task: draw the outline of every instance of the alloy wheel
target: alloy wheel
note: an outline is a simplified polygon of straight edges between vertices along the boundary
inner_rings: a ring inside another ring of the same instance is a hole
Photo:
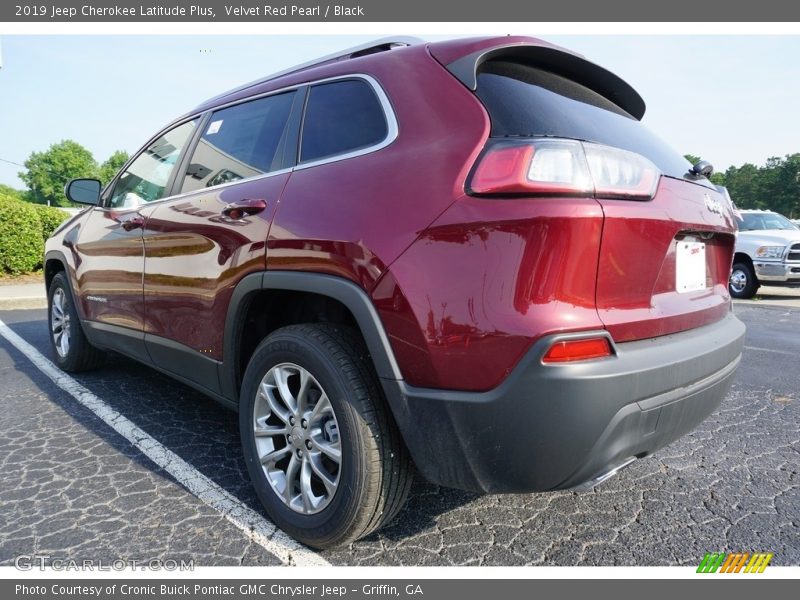
[[[58,354],[62,358],[66,358],[70,348],[70,317],[66,305],[66,295],[62,287],[55,290],[52,298],[51,313],[51,332],[55,348]]]
[[[305,515],[317,513],[329,505],[335,494],[339,483],[341,470],[341,448],[338,423],[329,399],[319,382],[304,368],[292,363],[281,363],[271,368],[262,379],[256,395],[252,422],[257,452],[264,473],[275,494],[293,511]]]

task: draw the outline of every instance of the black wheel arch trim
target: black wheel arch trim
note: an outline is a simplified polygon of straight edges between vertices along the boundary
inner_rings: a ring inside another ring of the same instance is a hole
[[[76,284],[74,269],[70,265],[64,253],[58,250],[50,250],[45,253],[43,267],[46,274],[46,269],[48,261],[57,261],[61,264],[65,273],[75,307],[81,321],[85,321],[85,316],[82,303],[79,300],[75,292]],[[49,287],[45,281],[46,293],[49,293]]]
[[[367,292],[355,283],[340,277],[324,274],[294,271],[266,271],[251,274],[242,278],[234,289],[225,321],[223,348],[223,361],[221,365],[220,380],[223,395],[238,404],[240,384],[238,375],[241,370],[239,348],[244,322],[250,303],[257,293],[267,290],[284,290],[313,293],[329,297],[342,303],[353,315],[368,348],[380,380],[401,381],[402,375],[379,316]]]

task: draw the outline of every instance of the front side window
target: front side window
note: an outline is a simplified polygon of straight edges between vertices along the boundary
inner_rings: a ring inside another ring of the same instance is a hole
[[[110,208],[134,208],[164,197],[169,180],[183,149],[191,138],[198,123],[197,119],[182,124],[163,134],[140,154],[117,179],[108,204]]]
[[[369,147],[378,144],[386,138],[388,131],[386,117],[376,93],[368,83],[361,79],[338,81],[314,86],[310,89],[304,118],[300,162],[308,162]]]
[[[255,176],[282,168],[284,161],[283,148],[286,142],[287,126],[295,93],[292,91],[239,104],[213,113],[193,154],[182,184],[181,192],[193,191]]]

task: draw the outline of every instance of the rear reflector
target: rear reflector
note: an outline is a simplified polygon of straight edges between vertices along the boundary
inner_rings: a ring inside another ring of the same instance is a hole
[[[526,140],[492,140],[477,164],[469,185],[470,192],[479,195],[551,195],[588,196],[637,200],[650,200],[654,195],[661,173],[650,161],[638,154],[604,145],[574,140],[547,138],[534,138]]]
[[[557,341],[552,345],[543,358],[543,362],[550,363],[568,362],[601,358],[611,356],[613,353],[608,339],[604,337],[599,338],[581,339]]]

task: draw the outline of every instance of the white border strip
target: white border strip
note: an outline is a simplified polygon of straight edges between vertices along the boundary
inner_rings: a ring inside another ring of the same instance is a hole
[[[309,566],[330,566],[329,562],[314,552],[297,542],[174,453],[57,367],[0,320],[0,335],[24,355],[43,373],[59,387],[92,412],[152,461],[171,475],[182,485],[205,504],[221,514],[227,520],[244,533],[248,539],[262,547],[286,565]]]
[[[473,566],[433,566],[429,567],[411,566],[339,566],[324,569],[299,567],[288,571],[283,567],[243,566],[200,566],[191,571],[140,570],[98,571],[75,569],[56,571],[51,568],[41,571],[37,568],[27,571],[21,571],[9,566],[0,567],[0,579],[55,580],[59,582],[90,577],[98,580],[143,579],[148,581],[169,580],[261,580],[271,583],[284,583],[288,580],[307,583],[314,581],[333,582],[344,579],[366,579],[372,582],[396,579],[408,579],[410,584],[430,580],[519,579],[533,580],[542,579],[696,579],[702,581],[785,579],[800,579],[800,566],[774,566],[770,564],[763,574],[700,574],[696,572],[697,566],[663,566],[647,567],[625,566],[519,566],[515,567]]]
[[[201,22],[0,22],[0,34],[29,35],[194,35],[340,35],[363,35],[374,38],[399,35],[429,35],[433,36],[474,35],[484,36],[495,35],[687,35],[790,35],[800,33],[800,22],[610,22],[606,23],[588,22],[380,22],[283,22],[277,21]]]

